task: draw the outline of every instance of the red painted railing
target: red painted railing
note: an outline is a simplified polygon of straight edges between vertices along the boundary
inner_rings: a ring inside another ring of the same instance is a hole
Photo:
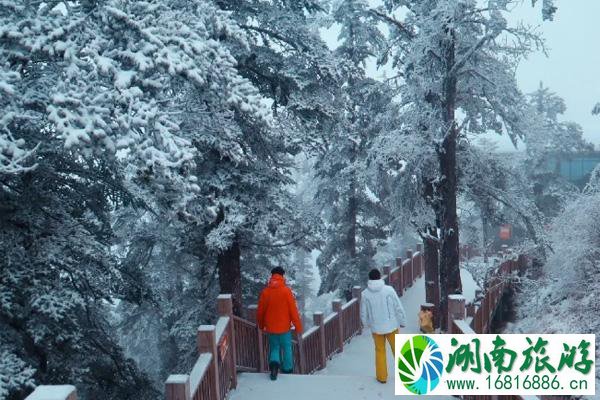
[[[527,266],[527,258],[521,255],[514,259],[510,259],[503,261],[492,276],[488,279],[485,294],[478,304],[476,303],[472,306],[468,307],[470,313],[473,313],[472,327],[476,333],[488,333],[495,313],[498,308],[504,292],[512,283],[513,275],[514,272],[522,273]]]
[[[353,294],[354,298],[350,301],[343,305],[341,311],[343,323],[343,340],[345,344],[354,336],[361,333],[362,327],[360,317],[360,306],[358,298],[360,294],[360,288],[356,288],[355,290],[357,293]]]
[[[220,295],[217,300],[218,312],[220,316],[216,325],[202,325],[198,330],[197,340],[199,357],[189,375],[171,375],[167,380],[165,386],[166,398],[170,400],[221,400],[226,398],[228,392],[237,386],[236,362],[238,345],[236,347],[235,323],[231,295]]]
[[[221,295],[218,299],[218,308],[220,317],[216,325],[201,326],[198,332],[198,346],[200,355],[190,375],[171,375],[166,382],[166,400],[223,400],[231,389],[236,387],[236,371],[267,371],[269,350],[268,335],[256,326],[256,305],[247,308],[247,319],[233,315],[231,295]],[[318,312],[313,315],[314,326],[293,340],[294,361],[294,373],[309,374],[325,367],[328,360],[335,354],[343,351],[344,345],[361,332],[360,305],[361,287],[356,286],[352,291],[353,298],[345,304],[338,300],[332,301],[332,313],[326,316],[322,313]],[[383,279],[401,293],[423,274],[424,269],[421,245],[417,245],[417,252],[407,251],[407,260],[396,259],[396,268],[384,267]]]

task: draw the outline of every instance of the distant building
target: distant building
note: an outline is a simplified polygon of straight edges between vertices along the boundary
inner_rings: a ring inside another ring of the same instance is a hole
[[[553,172],[579,187],[583,187],[588,182],[591,173],[600,163],[600,152],[596,151],[597,152],[592,152],[569,154],[556,154],[548,157],[546,161],[546,166],[549,172]]]

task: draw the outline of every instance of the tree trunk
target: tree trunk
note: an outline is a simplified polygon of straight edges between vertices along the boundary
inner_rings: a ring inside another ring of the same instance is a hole
[[[483,251],[484,261],[486,264],[488,260],[489,251],[488,246],[489,246],[488,241],[489,241],[488,226],[488,221],[487,214],[484,209],[482,212],[481,216],[482,230]]]
[[[357,224],[357,200],[354,191],[354,181],[351,185],[351,194],[349,199],[348,216],[349,227],[346,242],[346,251],[350,258],[350,265],[349,266],[360,279],[360,267],[357,262],[356,240]],[[358,282],[350,282],[349,287],[344,288],[346,297],[351,299],[351,288]]]
[[[443,122],[443,139],[441,145],[438,149],[438,156],[440,176],[439,195],[441,199],[440,210],[441,233],[440,238],[440,268],[441,298],[440,304],[443,328],[447,330],[448,326],[447,315],[448,309],[447,298],[449,294],[462,293],[462,288],[460,276],[459,255],[459,235],[457,211],[457,173],[456,152],[458,136],[458,129],[455,119],[457,88],[457,77],[450,72],[455,62],[455,34],[452,29],[448,29],[449,37],[445,50],[444,58],[446,62],[446,73],[443,86],[443,108],[442,112]]]
[[[217,266],[219,274],[219,283],[221,293],[233,295],[233,304],[234,314],[241,315],[242,309],[241,271],[241,261],[240,263],[241,252],[239,243],[236,237],[232,243],[231,246],[219,254],[217,258]]]
[[[232,295],[234,313],[241,316],[243,308],[242,303],[241,270],[241,250],[237,234],[228,248],[220,252],[217,256],[217,268],[219,279],[220,293]],[[225,210],[220,207],[215,223],[217,226],[223,222],[225,218]]]

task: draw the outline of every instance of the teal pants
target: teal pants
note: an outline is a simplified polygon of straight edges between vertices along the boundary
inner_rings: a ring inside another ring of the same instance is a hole
[[[280,334],[268,334],[268,338],[270,351],[269,356],[269,363],[276,362],[280,364],[282,372],[292,372],[294,364],[293,363],[292,338],[291,331]]]

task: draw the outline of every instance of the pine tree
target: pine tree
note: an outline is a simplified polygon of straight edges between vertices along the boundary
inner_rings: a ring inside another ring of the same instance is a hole
[[[442,315],[445,315],[446,298],[448,294],[461,292],[459,265],[459,228],[456,208],[459,183],[457,156],[462,146],[468,146],[467,135],[483,133],[489,130],[508,135],[513,141],[524,135],[524,97],[519,91],[514,78],[514,67],[519,59],[529,52],[532,47],[544,44],[526,26],[509,27],[504,16],[509,2],[491,2],[483,8],[474,0],[429,0],[425,1],[386,1],[386,7],[372,11],[389,24],[391,30],[390,45],[393,49],[392,59],[402,79],[400,87],[406,124],[409,134],[422,136],[419,140],[411,138],[411,142],[427,146],[429,154],[435,154],[436,173],[417,174],[423,177],[421,193],[435,213],[435,222],[420,228],[424,238],[439,241]],[[396,19],[394,12],[401,6],[406,7],[407,13],[401,20]],[[518,39],[512,42],[505,39],[510,37]]]
[[[336,75],[328,50],[318,34],[316,19],[323,9],[318,1],[283,1],[274,3],[251,0],[238,2],[216,2],[219,7],[228,12],[248,38],[246,48],[237,47],[235,56],[239,73],[256,87],[262,96],[270,100],[272,111],[272,124],[268,126],[258,124],[256,118],[244,110],[234,110],[220,120],[215,120],[210,129],[216,133],[198,141],[204,154],[202,167],[203,199],[210,199],[210,203],[186,214],[190,222],[199,219],[198,215],[209,209],[213,214],[209,224],[199,220],[200,229],[190,223],[191,244],[199,252],[206,250],[215,255],[221,291],[234,293],[235,312],[241,312],[241,294],[257,289],[251,282],[261,281],[271,265],[285,259],[292,245],[307,239],[310,231],[293,209],[293,199],[288,189],[294,155],[304,148],[317,145],[317,133],[335,111],[332,104]],[[252,287],[242,291],[243,276]],[[231,126],[225,136],[221,131],[226,123]],[[190,125],[197,127],[197,120]]]
[[[571,184],[556,176],[555,171],[548,167],[552,157],[563,156],[579,152],[592,151],[594,146],[583,139],[583,130],[578,124],[568,121],[560,121],[559,117],[566,112],[566,106],[562,98],[549,90],[541,82],[539,88],[528,96],[532,117],[531,128],[527,130],[524,140],[527,152],[527,156],[523,166],[528,172],[528,176],[533,185],[536,204],[549,219],[556,216],[561,207],[562,203],[575,188]]]
[[[0,226],[2,253],[6,255],[0,263],[0,351],[8,360],[1,369],[14,368],[11,379],[2,378],[0,391],[21,399],[33,384],[68,382],[77,385],[83,396],[108,398],[152,398],[158,393],[132,360],[126,357],[114,332],[114,303],[148,306],[158,298],[165,301],[166,343],[185,347],[178,337],[189,339],[197,323],[210,315],[192,299],[213,294],[203,292],[201,267],[187,275],[144,267],[154,240],[143,227],[123,247],[126,256],[118,257],[112,251],[116,241],[112,223],[115,212],[129,208],[165,219],[153,224],[171,234],[162,251],[178,252],[182,246],[173,239],[181,236],[181,223],[190,207],[211,205],[211,199],[201,199],[203,161],[201,129],[226,122],[217,128],[221,134],[244,124],[230,121],[240,114],[249,126],[268,127],[268,110],[254,85],[239,74],[232,52],[248,47],[247,37],[230,16],[207,1],[161,1],[141,2],[108,0],[96,2],[30,4],[26,0],[0,4],[0,90],[11,95],[0,98],[5,113],[0,122],[0,195],[3,199]],[[187,113],[180,112],[184,94],[194,92],[203,106]],[[169,290],[157,283],[159,271],[172,278]],[[212,116],[191,129],[193,112]],[[190,296],[185,303],[171,291],[182,286]],[[244,150],[230,141],[226,150],[237,157]],[[214,215],[209,207],[201,209],[202,215]]]
[[[363,281],[368,271],[373,265],[373,258],[378,247],[389,235],[388,223],[389,217],[381,199],[385,194],[385,187],[373,185],[366,171],[368,151],[377,135],[384,129],[394,127],[383,122],[384,116],[391,108],[392,96],[385,84],[366,77],[366,62],[377,55],[384,41],[372,15],[368,13],[367,2],[359,0],[336,1],[332,14],[335,21],[340,25],[339,46],[335,51],[343,75],[341,112],[331,133],[327,138],[327,147],[319,156],[315,167],[319,185],[316,200],[322,205],[327,227],[324,246],[318,262],[322,278],[320,293],[332,291],[338,288],[348,294],[351,287]]]

